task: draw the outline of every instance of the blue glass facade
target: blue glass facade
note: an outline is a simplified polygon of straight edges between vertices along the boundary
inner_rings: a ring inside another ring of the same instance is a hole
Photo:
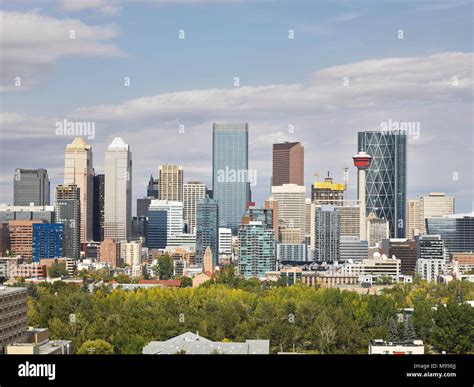
[[[426,226],[427,234],[434,235],[440,235],[446,249],[448,253],[461,252],[469,252],[474,251],[474,215],[463,215],[462,214],[439,218],[426,218]]]
[[[38,262],[42,259],[55,258],[63,258],[63,224],[52,223],[54,224],[41,223],[37,224],[33,224],[32,247],[32,262]]]
[[[213,198],[218,201],[220,218],[220,227],[227,228],[231,228],[234,235],[236,235],[247,205],[250,200],[250,187],[248,175],[248,124],[213,124],[213,171],[212,184]]]
[[[216,267],[218,263],[219,243],[219,208],[216,200],[207,197],[197,202],[196,213],[196,265],[202,265],[206,248],[209,246],[211,249],[213,257],[213,263]]]
[[[154,210],[150,209],[148,213],[148,223],[146,240],[147,242],[147,247],[151,249],[162,249],[166,248],[167,244],[167,231],[168,211],[164,210]]]
[[[366,215],[373,211],[380,218],[385,218],[389,223],[391,238],[404,238],[406,234],[406,182],[407,146],[407,140],[406,131],[366,131],[358,133],[358,150],[367,152],[372,158],[371,164],[367,171],[366,182]]]

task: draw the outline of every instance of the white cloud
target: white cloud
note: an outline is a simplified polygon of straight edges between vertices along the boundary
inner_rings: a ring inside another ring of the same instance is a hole
[[[0,45],[2,49],[0,79],[0,91],[19,91],[30,88],[38,82],[44,74],[48,73],[61,58],[69,56],[96,56],[105,57],[126,55],[117,46],[107,42],[118,36],[118,28],[111,26],[94,26],[88,25],[77,19],[57,19],[49,16],[43,15],[36,11],[24,13],[0,11],[1,23]],[[14,86],[16,77],[21,77],[21,87]]]

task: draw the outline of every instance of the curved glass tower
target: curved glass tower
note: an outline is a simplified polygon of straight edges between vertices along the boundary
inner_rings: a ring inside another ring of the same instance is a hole
[[[406,183],[407,143],[406,131],[401,130],[387,131],[366,131],[358,133],[358,151],[364,151],[372,156],[372,161],[370,166],[367,171],[366,184],[366,216],[374,211],[378,218],[385,218],[389,223],[391,238],[404,238],[406,234]]]

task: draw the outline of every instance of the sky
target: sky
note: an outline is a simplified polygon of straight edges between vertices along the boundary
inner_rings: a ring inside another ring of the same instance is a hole
[[[249,167],[257,172],[257,184],[252,189],[253,200],[260,204],[270,193],[272,143],[286,141],[301,141],[305,148],[305,181],[309,198],[311,182],[329,174],[342,183],[344,168],[349,167],[347,198],[356,198],[356,170],[352,165],[352,157],[357,151],[357,131],[376,130],[389,122],[404,122],[413,124],[408,143],[408,199],[434,192],[443,192],[456,197],[456,212],[471,212],[474,206],[473,71],[473,3],[469,1],[336,1],[120,0],[10,0],[2,2],[0,37],[0,203],[12,202],[14,168],[47,168],[53,186],[62,183],[65,147],[75,137],[57,132],[57,123],[65,121],[93,124],[96,132],[85,140],[92,145],[95,171],[103,174],[106,146],[118,135],[131,146],[133,164],[133,199],[146,196],[146,185],[151,174],[156,176],[159,164],[179,164],[183,166],[185,181],[201,180],[211,187],[212,150],[212,122],[249,122]]]

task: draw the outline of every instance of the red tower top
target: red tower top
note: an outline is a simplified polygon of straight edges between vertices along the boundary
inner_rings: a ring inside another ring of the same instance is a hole
[[[361,151],[357,154],[358,155],[353,156],[354,166],[358,168],[359,169],[363,168],[367,168],[369,167],[371,163],[372,157],[365,152]]]

